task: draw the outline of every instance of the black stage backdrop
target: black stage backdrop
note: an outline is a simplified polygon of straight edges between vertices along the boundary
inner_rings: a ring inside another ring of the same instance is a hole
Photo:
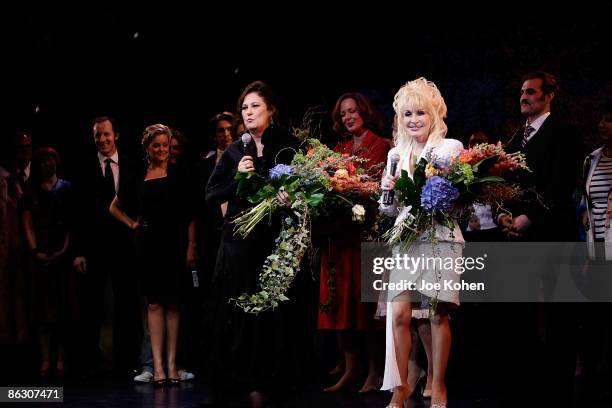
[[[546,70],[558,75],[563,89],[553,109],[578,126],[583,134],[586,149],[596,141],[597,107],[602,98],[612,94],[610,31],[603,6],[580,13],[565,13],[555,8],[517,10],[511,14],[502,9],[479,17],[468,10],[456,11],[439,4],[417,4],[406,7],[351,3],[338,4],[347,10],[332,11],[327,7],[293,4],[262,11],[262,3],[203,5],[197,8],[134,6],[71,6],[54,3],[43,6],[27,3],[3,14],[2,41],[2,126],[0,138],[22,129],[32,132],[35,146],[50,145],[58,148],[67,163],[93,146],[90,125],[94,116],[109,115],[118,118],[123,148],[138,153],[139,136],[146,125],[159,122],[181,129],[194,144],[200,147],[209,136],[208,119],[221,109],[235,111],[236,99],[244,85],[259,78],[271,84],[279,95],[282,121],[289,125],[299,124],[306,109],[315,106],[328,113],[339,95],[350,90],[366,93],[385,116],[389,137],[394,92],[408,80],[423,76],[437,83],[448,105],[449,136],[466,141],[472,131],[485,130],[494,139],[505,139],[520,122],[518,95],[521,75],[533,70]]]

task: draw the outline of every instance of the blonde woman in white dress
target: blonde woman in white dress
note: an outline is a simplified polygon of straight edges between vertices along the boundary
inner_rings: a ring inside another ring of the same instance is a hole
[[[397,291],[388,293],[385,372],[382,389],[394,391],[389,407],[401,407],[412,392],[407,381],[411,343],[410,324],[413,309],[423,298],[437,301],[436,313],[431,316],[433,380],[431,408],[446,408],[447,398],[445,376],[451,342],[451,336],[448,317],[448,310],[459,305],[459,293],[454,290],[420,290],[423,282],[459,281],[459,275],[451,269],[427,269],[420,268],[411,275],[404,270],[391,270],[390,282],[398,282],[405,279],[414,282],[418,291]],[[382,190],[393,190],[401,170],[405,170],[412,177],[415,165],[430,152],[440,164],[445,165],[462,150],[462,145],[459,141],[445,138],[448,129],[444,121],[447,111],[445,103],[436,85],[422,77],[405,84],[396,94],[393,105],[397,116],[398,131],[395,142],[396,147],[389,151],[387,165],[389,169],[391,155],[398,154],[400,158],[397,174],[384,176],[381,184]],[[433,245],[424,233],[408,248],[407,255],[413,257],[461,258],[464,241],[457,225],[451,230],[439,224],[436,228],[437,243]],[[381,212],[391,216],[406,216],[408,209],[400,207],[395,194],[395,202],[390,205],[380,204]]]

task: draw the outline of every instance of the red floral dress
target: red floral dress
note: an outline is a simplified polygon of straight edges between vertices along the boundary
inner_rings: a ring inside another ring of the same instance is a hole
[[[339,330],[354,329],[364,330],[377,326],[374,317],[376,309],[376,303],[361,303],[361,256],[360,251],[361,239],[358,231],[349,219],[338,223],[329,236],[328,242],[321,249],[321,267],[319,304],[328,306],[323,310],[319,309],[318,328]],[[355,155],[368,161],[361,165],[367,169],[386,161],[387,154],[391,146],[388,141],[368,131],[358,149],[354,150],[352,139],[346,142],[340,143],[335,147],[333,151]],[[332,280],[335,287],[335,297],[330,301],[330,289],[329,285],[330,271],[334,272]]]

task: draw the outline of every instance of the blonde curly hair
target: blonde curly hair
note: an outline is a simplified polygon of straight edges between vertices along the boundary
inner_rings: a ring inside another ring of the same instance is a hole
[[[169,142],[172,135],[172,131],[168,126],[161,124],[155,124],[149,126],[145,128],[142,135],[141,144],[144,151],[146,154],[147,149],[152,142],[155,137],[161,134],[167,135]]]
[[[445,137],[448,129],[444,120],[447,114],[447,108],[444,100],[440,92],[435,84],[423,77],[420,77],[403,85],[395,95],[393,105],[396,115],[397,132],[394,141],[400,152],[404,153],[408,151],[413,143],[413,139],[408,133],[402,122],[402,118],[404,111],[409,110],[413,111],[418,110],[423,110],[431,116],[432,122],[428,139],[428,143],[435,145]]]

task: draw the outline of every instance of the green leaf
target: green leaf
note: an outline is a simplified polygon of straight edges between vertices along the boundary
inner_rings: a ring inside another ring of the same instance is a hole
[[[472,166],[474,172],[485,172],[497,162],[499,158],[498,155],[496,155],[483,159]]]
[[[237,172],[235,178],[238,181],[237,192],[240,197],[252,199],[248,201],[257,203],[263,198],[256,197],[260,189],[266,185],[266,180],[260,176],[256,173],[252,172],[246,173]]]
[[[323,200],[324,198],[324,194],[320,193],[315,193],[307,197],[307,201],[308,203],[311,207],[315,207],[320,204]]]

